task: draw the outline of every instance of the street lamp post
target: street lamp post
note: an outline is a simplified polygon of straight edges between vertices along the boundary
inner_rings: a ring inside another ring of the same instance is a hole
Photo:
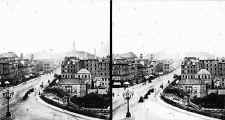
[[[11,117],[11,114],[9,110],[9,101],[12,97],[14,94],[14,92],[10,92],[9,89],[9,88],[8,84],[9,86],[9,82],[7,81],[5,82],[6,86],[7,88],[8,86],[8,88],[6,92],[3,93],[3,95],[7,100],[7,109],[6,116],[7,118]]]
[[[1,75],[0,77],[0,86],[1,88],[2,80]]]
[[[131,116],[131,114],[129,110],[129,102],[130,98],[132,98],[134,93],[132,93],[134,92],[128,89],[127,88],[123,94],[124,99],[127,100],[127,109],[126,118],[132,117]]]

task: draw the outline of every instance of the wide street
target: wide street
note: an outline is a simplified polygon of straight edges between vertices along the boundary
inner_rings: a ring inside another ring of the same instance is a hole
[[[58,69],[52,74],[46,74],[34,79],[21,84],[10,89],[14,91],[14,95],[12,99],[10,99],[10,111],[12,112],[14,120],[98,120],[95,118],[93,118],[78,114],[68,112],[58,108],[50,105],[41,100],[38,96],[38,92],[43,81],[45,87],[48,83],[47,80],[53,80],[53,77],[54,73],[59,73],[60,69]],[[0,116],[1,118],[4,114],[5,116],[7,106],[6,105],[6,101],[2,96],[2,92],[4,91],[1,91],[0,104],[1,102],[0,109],[1,112]],[[24,95],[30,88],[35,88],[35,92],[29,95],[28,99],[24,101],[21,100]]]
[[[168,83],[168,80],[172,81],[173,79],[173,74],[178,74],[180,73],[180,69],[178,69],[173,72],[169,74],[157,78],[150,83],[144,84],[140,84],[130,87],[134,92],[134,95],[132,99],[131,97],[130,104],[130,110],[132,118],[132,119],[139,120],[214,120],[216,119],[212,118],[194,113],[183,110],[166,103],[162,100],[160,98],[160,92],[162,92],[162,89],[160,89],[160,86],[163,82],[164,86]],[[113,120],[120,120],[124,119],[127,111],[127,105],[125,101],[122,96],[124,89],[120,88],[114,88],[113,91],[115,95],[113,99]],[[149,88],[155,88],[156,91],[149,96],[147,100],[146,98],[143,103],[138,103],[139,98],[145,94]]]

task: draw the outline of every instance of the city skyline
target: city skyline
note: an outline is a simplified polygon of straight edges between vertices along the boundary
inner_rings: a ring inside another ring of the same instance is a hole
[[[224,49],[225,35],[225,1],[201,0],[46,0],[0,0],[0,110],[0,120],[99,120],[210,120],[225,119],[225,53]]]
[[[108,15],[109,11],[108,3],[106,0],[98,1],[94,0],[78,1],[65,0],[49,1],[36,1],[34,0],[30,1],[25,0],[21,1],[0,1],[0,18],[1,16],[0,24],[1,28],[0,29],[1,34],[0,38],[1,44],[0,52],[6,52],[11,51],[19,53],[25,53],[38,52],[43,50],[47,50],[51,49],[55,51],[67,51],[72,49],[73,41],[76,41],[76,46],[77,50],[85,51],[89,52],[93,54],[95,48],[97,55],[101,56],[102,47],[103,49],[102,43],[108,47],[109,41],[109,19]],[[98,29],[96,32],[96,27]]]
[[[114,3],[113,21],[114,25],[113,32],[114,32],[113,45],[113,53],[122,53],[132,51],[136,53],[153,53],[163,51],[173,54],[182,54],[186,52],[205,52],[213,54],[217,56],[225,56],[225,51],[223,51],[223,46],[225,38],[224,33],[225,29],[223,21],[225,21],[224,2],[212,1],[168,1],[170,2],[162,1],[140,1],[138,2],[134,0],[132,1],[120,1],[116,0]],[[125,45],[128,43],[129,41],[129,45]]]

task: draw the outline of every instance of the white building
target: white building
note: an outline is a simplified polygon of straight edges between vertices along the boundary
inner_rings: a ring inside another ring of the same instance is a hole
[[[78,78],[83,80],[85,84],[91,85],[91,74],[88,70],[83,68],[84,69],[80,69],[75,75],[75,78]]]
[[[85,96],[87,92],[86,85],[81,79],[77,78],[73,79],[64,79],[60,80],[58,84],[60,88],[64,90],[64,91],[68,93],[72,96],[75,96],[80,97]]]
[[[201,69],[201,70],[196,73],[198,74],[195,74],[195,78],[185,79],[182,80],[178,83],[183,90],[188,93],[189,93],[190,97],[203,97],[207,95],[207,91],[206,87],[207,85],[211,85],[211,74],[205,69]]]

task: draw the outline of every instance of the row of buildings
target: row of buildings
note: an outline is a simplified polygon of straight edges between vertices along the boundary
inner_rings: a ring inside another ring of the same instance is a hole
[[[184,91],[188,92],[191,96],[192,97],[196,96],[197,97],[203,97],[216,90],[212,90],[214,89],[224,89],[225,87],[225,59],[221,58],[222,59],[201,59],[194,57],[185,57],[181,65],[181,80],[179,81],[179,85]]]
[[[81,58],[70,56],[72,57],[65,57],[61,64],[61,79],[58,84],[60,87],[72,95],[83,96],[88,93],[93,92],[97,92],[100,94],[107,94],[109,89],[110,78],[109,71],[109,64],[110,60],[109,57],[98,58],[90,59],[79,59]],[[140,83],[144,81],[153,76],[156,76],[160,74],[164,74],[169,72],[172,70],[168,61],[160,61],[144,59],[141,54],[139,58],[135,58],[127,57],[129,58],[118,57],[114,57],[112,67],[112,83],[114,87],[122,87],[125,82],[129,82],[131,84],[135,84]]]
[[[0,81],[2,86],[4,83],[4,81],[8,81],[13,84],[15,84],[19,83],[25,79],[27,79],[33,76],[35,76],[42,71],[43,73],[45,72],[49,72],[53,70],[53,66],[50,62],[46,62],[41,60],[34,60],[32,54],[30,58],[24,58],[22,53],[19,57],[16,53],[12,52],[6,52],[8,53],[4,53],[0,54]]]
[[[123,83],[128,82],[131,84],[137,84],[142,82],[150,78],[151,77],[157,76],[161,74],[165,74],[170,72],[172,69],[170,65],[171,63],[165,60],[161,61],[159,60],[147,59],[143,58],[143,56],[144,55],[140,54],[140,57],[132,57],[128,58],[118,57],[113,59],[113,69],[112,73],[113,79],[113,86],[123,86]]]

